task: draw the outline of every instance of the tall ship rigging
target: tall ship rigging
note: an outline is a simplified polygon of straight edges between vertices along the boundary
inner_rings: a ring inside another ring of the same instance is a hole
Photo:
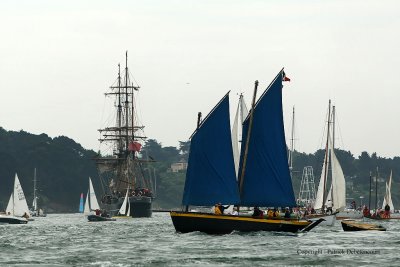
[[[101,206],[112,216],[124,215],[129,214],[130,217],[151,217],[152,214],[153,188],[150,177],[146,177],[145,173],[148,160],[142,158],[140,153],[142,145],[146,139],[143,132],[144,126],[138,124],[138,120],[135,99],[140,87],[134,84],[133,79],[128,69],[128,56],[126,51],[125,68],[123,71],[118,63],[118,76],[114,83],[105,94],[106,97],[110,98],[114,101],[113,110],[111,121],[112,126],[105,127],[99,130],[100,134],[100,145],[101,151],[95,159],[103,191],[101,198]],[[119,214],[120,210],[128,210],[130,211],[125,214]],[[122,205],[127,205],[127,208],[120,209]],[[127,198],[128,201],[123,201]]]

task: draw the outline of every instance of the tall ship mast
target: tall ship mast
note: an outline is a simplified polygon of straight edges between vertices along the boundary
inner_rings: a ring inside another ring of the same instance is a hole
[[[146,139],[143,132],[144,126],[138,124],[136,113],[135,97],[140,87],[133,84],[128,67],[128,56],[126,51],[125,69],[121,70],[120,64],[118,64],[118,74],[115,82],[104,95],[114,100],[114,105],[113,109],[115,113],[112,121],[112,125],[99,130],[101,136],[99,140],[102,148],[106,147],[109,150],[103,151],[95,158],[103,190],[103,194],[101,198],[101,206],[105,209],[113,216],[129,214],[130,217],[151,217],[152,213],[153,190],[150,178],[145,176],[145,165],[148,161],[141,158],[140,152],[142,145]],[[127,205],[130,213],[123,214],[119,214],[120,210],[126,210],[126,206],[121,209],[121,205]]]

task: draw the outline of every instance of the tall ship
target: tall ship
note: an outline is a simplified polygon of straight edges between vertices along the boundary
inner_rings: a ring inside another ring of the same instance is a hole
[[[112,104],[112,114],[109,118],[107,126],[99,130],[100,134],[100,150],[98,155],[95,159],[103,191],[100,202],[101,207],[107,211],[111,216],[116,216],[129,214],[130,217],[151,217],[152,213],[152,202],[154,198],[151,177],[147,176],[146,166],[149,160],[142,158],[140,153],[142,145],[146,139],[143,132],[144,126],[139,124],[135,100],[140,87],[135,83],[128,69],[128,55],[126,51],[125,69],[121,70],[120,64],[118,64],[118,73],[116,81],[109,88],[105,95],[107,98],[111,98]],[[127,209],[130,211],[125,214],[119,214],[121,210]],[[120,208],[123,205],[127,205],[127,207]]]

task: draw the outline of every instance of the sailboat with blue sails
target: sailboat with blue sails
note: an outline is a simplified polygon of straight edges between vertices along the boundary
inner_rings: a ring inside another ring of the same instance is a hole
[[[213,206],[217,203],[242,207],[292,207],[296,206],[288,163],[283,121],[282,102],[282,82],[285,76],[283,68],[255,103],[258,81],[256,81],[251,111],[243,123],[242,140],[238,181],[236,177],[230,128],[229,101],[229,91],[203,120],[198,119],[198,126],[191,138],[191,144],[182,204],[186,207],[185,211],[170,213],[175,229],[179,232],[188,232],[199,231],[214,234],[222,234],[234,231],[281,231],[288,232],[307,231],[318,225],[321,221],[313,222],[295,219],[274,219],[254,218],[249,216],[219,215],[208,213],[189,212],[189,206]],[[211,149],[210,142],[214,142]]]

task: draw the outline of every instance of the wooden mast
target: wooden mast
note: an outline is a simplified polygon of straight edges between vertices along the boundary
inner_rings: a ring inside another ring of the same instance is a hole
[[[328,168],[329,146],[330,126],[331,99],[330,101],[329,99],[328,116],[328,121],[327,138],[325,150],[325,158],[324,163],[325,161],[324,180],[323,196],[322,203],[322,210],[324,213],[325,209],[325,204],[326,186],[328,172]]]
[[[240,175],[239,190],[240,194],[242,197],[243,191],[243,185],[244,177],[247,161],[248,151],[253,121],[254,114],[255,102],[257,91],[259,81],[257,79],[255,82],[254,92],[253,95],[252,104],[249,117],[249,123],[247,135],[246,140],[244,154],[243,159],[241,177]]]

